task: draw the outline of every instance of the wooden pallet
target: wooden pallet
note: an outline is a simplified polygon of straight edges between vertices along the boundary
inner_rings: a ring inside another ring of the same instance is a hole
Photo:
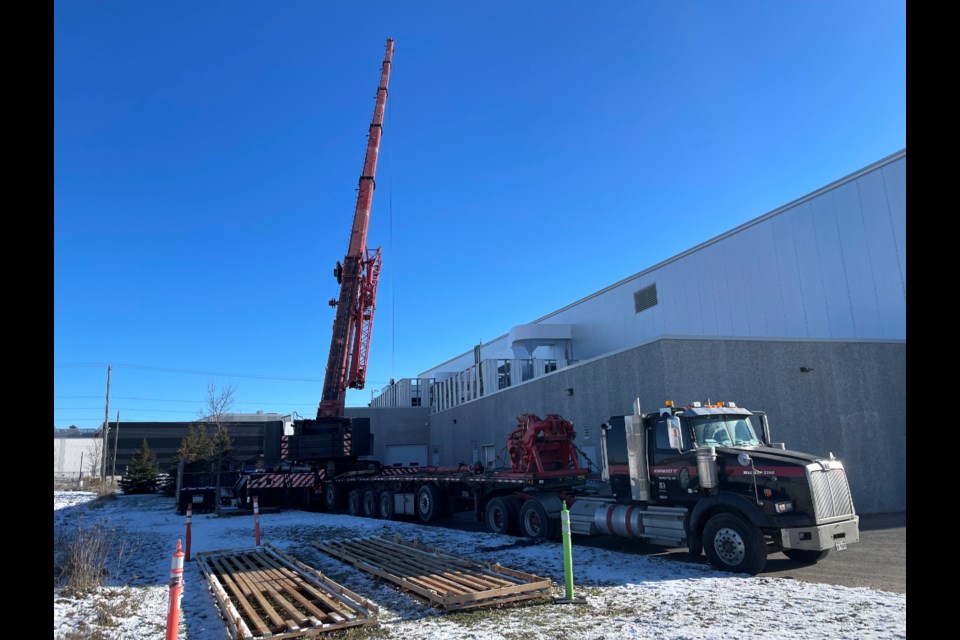
[[[280,639],[310,637],[329,631],[355,626],[377,624],[378,607],[334,582],[314,569],[270,546],[246,549],[213,551],[196,554],[196,559],[216,598],[234,640],[264,638]]]
[[[385,537],[371,537],[346,540],[314,542],[314,546],[367,572],[398,585],[438,609],[448,611],[467,609],[549,597],[551,590],[551,580],[494,564],[484,564],[421,545],[415,541],[405,542],[398,537],[391,540]]]

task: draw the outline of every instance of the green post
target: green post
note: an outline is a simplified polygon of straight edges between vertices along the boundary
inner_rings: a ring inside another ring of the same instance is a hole
[[[562,537],[564,560],[565,596],[567,600],[573,600],[573,577],[571,540],[570,515],[565,501],[563,501],[561,512]]]

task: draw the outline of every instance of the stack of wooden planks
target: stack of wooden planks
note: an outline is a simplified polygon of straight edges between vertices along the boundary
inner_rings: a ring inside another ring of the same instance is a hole
[[[270,546],[247,549],[214,551],[196,554],[196,559],[216,598],[233,638],[239,640],[270,637],[276,639],[311,637],[329,631],[355,626],[377,624],[378,607],[339,585],[312,568]]]
[[[336,541],[320,541],[313,543],[316,547],[367,572],[397,585],[440,610],[449,611],[496,605],[550,597],[551,580],[505,567],[498,564],[484,564],[420,545],[415,541],[405,542],[398,537],[391,540],[385,537],[370,537]]]

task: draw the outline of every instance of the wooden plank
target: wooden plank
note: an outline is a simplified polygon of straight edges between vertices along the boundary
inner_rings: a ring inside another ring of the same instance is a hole
[[[506,571],[500,565],[486,565],[448,554],[438,549],[429,550],[415,543],[409,545],[398,538],[393,541],[383,538],[359,538],[351,540],[315,542],[314,546],[380,578],[391,581],[405,589],[426,598],[430,604],[448,610],[478,607],[548,597],[552,584],[549,579],[513,570]]]
[[[450,567],[446,566],[439,562],[422,563],[423,570],[432,572],[436,575],[438,580],[442,580],[445,585],[453,584],[456,588],[446,590],[446,596],[467,593],[496,588],[512,584],[504,581],[495,581],[473,574],[459,570],[449,571]],[[411,558],[410,562],[418,562],[417,558]]]
[[[265,548],[266,554],[272,561],[284,565],[287,571],[291,572],[317,592],[336,605],[338,610],[363,618],[370,618],[379,613],[379,608],[364,598],[331,580],[315,569],[284,553],[267,544]]]
[[[247,594],[245,594],[244,601],[251,595],[260,607],[263,612],[270,620],[273,625],[272,631],[276,631],[287,627],[287,623],[285,619],[277,613],[273,606],[262,593],[259,587],[255,587],[252,582],[243,570],[242,566],[238,564],[237,556],[223,556],[221,559],[224,565],[230,568],[231,577],[239,584],[246,586]]]
[[[383,552],[404,556],[425,566],[430,567],[474,590],[510,585],[514,582],[499,577],[495,575],[482,575],[483,565],[471,562],[474,566],[467,568],[454,562],[450,562],[434,553],[421,551],[385,540],[380,539]]]
[[[313,584],[350,609],[365,617],[369,617],[373,614],[379,614],[379,607],[352,591],[330,580],[319,571],[280,551],[266,543],[265,548],[275,557],[287,563],[303,575],[308,576]]]
[[[352,555],[344,550],[339,549],[335,547],[327,547],[323,543],[315,542],[314,545],[336,557],[340,558],[369,573],[399,585],[405,590],[412,591],[428,599],[431,603],[441,601],[434,590],[420,586],[403,577],[395,575],[383,570],[376,566],[368,563],[365,560]]]
[[[234,595],[236,601],[247,615],[248,621],[253,624],[261,635],[267,635],[271,630],[263,623],[259,614],[251,606],[242,590],[230,576],[228,571],[224,568],[219,558],[212,558],[211,562],[216,567],[228,588]]]
[[[347,616],[339,615],[336,608],[329,612],[322,611],[313,601],[299,591],[307,587],[302,581],[298,582],[282,573],[279,568],[271,565],[265,556],[261,555],[255,558],[256,562],[264,564],[268,569],[263,573],[274,580],[274,587],[283,594],[285,593],[295,600],[311,614],[320,619],[330,619],[336,622],[343,622]],[[307,621],[301,621],[301,626]]]
[[[271,550],[258,547],[252,550],[218,551],[215,556],[203,557],[210,554],[198,554],[198,560],[223,612],[233,636],[239,640],[253,639],[244,617],[249,617],[260,638],[269,637],[273,640],[292,638],[314,637],[324,632],[356,626],[378,624],[371,611],[378,611],[374,605],[361,606],[356,600],[363,600],[305,564]],[[234,603],[243,609],[244,615],[238,613]]]
[[[212,568],[205,559],[200,559],[199,564],[202,572],[211,586],[223,614],[228,624],[228,629],[234,640],[238,640],[252,637],[252,633],[233,603],[229,595]]]
[[[451,595],[468,593],[473,591],[446,576],[439,574],[434,570],[422,567],[415,562],[389,556],[379,549],[372,549],[360,546],[363,557],[369,562],[405,579],[434,591],[441,598],[445,598]],[[355,551],[359,550],[354,546]]]
[[[433,553],[428,554],[420,551],[413,551],[414,555],[410,555],[410,549],[403,550],[401,545],[381,540],[379,553],[388,553],[410,557],[412,562],[420,562],[436,571],[441,575],[451,579],[464,588],[462,591],[474,592],[487,589],[496,589],[516,584],[515,580],[506,580],[493,575],[476,575],[484,570],[482,565],[474,562],[473,572],[459,571],[450,572],[451,566],[444,562],[445,558],[440,557]]]
[[[267,594],[274,603],[273,611],[276,616],[282,618],[281,612],[276,610],[278,605],[289,618],[283,618],[283,623],[289,630],[296,630],[308,625],[307,616],[286,599],[277,589],[277,584],[256,567],[255,554],[245,554],[241,556],[234,556],[234,561],[243,567],[242,575],[256,588],[261,596]],[[275,619],[272,614],[270,619]]]
[[[414,560],[409,560],[399,557],[390,557],[389,551],[385,552],[374,545],[368,545],[366,540],[352,541],[364,551],[367,558],[382,567],[390,570],[409,579],[418,581],[437,590],[442,595],[454,593],[466,593],[470,590],[432,569],[425,568]]]
[[[305,605],[317,612],[316,616],[322,620],[327,619],[337,622],[355,619],[358,615],[357,611],[348,607],[342,602],[332,597],[306,581],[299,580],[294,582],[294,593],[306,600]],[[319,605],[323,605],[326,610],[320,610]]]

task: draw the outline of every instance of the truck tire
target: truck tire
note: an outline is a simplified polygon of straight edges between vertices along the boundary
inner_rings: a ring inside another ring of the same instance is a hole
[[[550,518],[542,504],[537,499],[527,499],[520,508],[519,523],[520,531],[523,536],[534,539],[542,540],[553,539],[556,528],[557,521]]]
[[[378,491],[372,490],[368,490],[363,494],[362,509],[362,513],[364,517],[373,518],[379,518],[380,516],[379,512],[380,494]]]
[[[425,522],[430,522],[436,520],[440,515],[440,503],[441,493],[438,487],[432,484],[428,484],[420,487],[417,493],[417,509],[420,519]]]
[[[379,518],[387,520],[391,520],[394,518],[395,502],[395,495],[393,491],[386,490],[381,493],[379,499]]]
[[[324,490],[324,498],[326,509],[329,511],[335,511],[341,509],[343,498],[342,493],[338,486],[332,483],[328,483]]]
[[[716,569],[729,572],[756,575],[764,568],[766,561],[766,547],[762,533],[756,526],[731,513],[721,513],[710,518],[704,527],[703,547],[709,562]]]
[[[782,551],[786,557],[794,561],[807,564],[813,564],[827,557],[832,549],[827,549],[819,551],[814,550],[792,549],[783,549]]]
[[[362,516],[362,510],[363,494],[360,489],[352,489],[348,496],[348,510],[351,516]]]
[[[517,532],[518,516],[518,510],[517,499],[512,497],[494,497],[487,504],[484,518],[487,530],[493,533],[507,535],[513,535]]]

